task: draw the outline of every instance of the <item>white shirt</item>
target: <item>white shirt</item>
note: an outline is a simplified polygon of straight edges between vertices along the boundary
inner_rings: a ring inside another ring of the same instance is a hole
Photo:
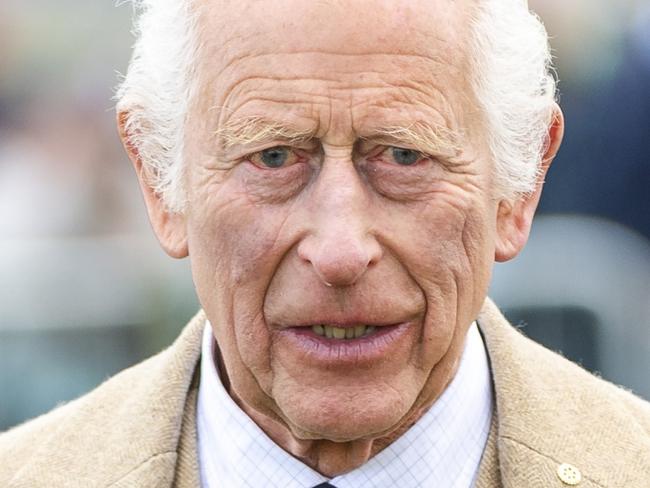
[[[209,323],[205,328],[202,348],[201,373],[197,411],[197,426],[200,473],[203,488],[239,488],[243,487],[268,488],[310,488],[327,480],[338,488],[398,487],[403,488],[438,487],[468,488],[473,485],[488,436],[492,414],[492,397],[491,378],[485,348],[476,324],[470,328],[459,368],[453,380],[431,408],[405,433],[363,465],[343,475],[328,479],[289,454],[271,440],[239,407],[230,397],[220,381],[213,354],[213,336]]]

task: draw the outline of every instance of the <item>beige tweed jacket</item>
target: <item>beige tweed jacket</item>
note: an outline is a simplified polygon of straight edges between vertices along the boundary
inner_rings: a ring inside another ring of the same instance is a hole
[[[505,320],[488,299],[478,320],[489,354],[496,395],[496,416],[480,469],[477,487],[547,488],[573,486],[588,488],[650,488],[650,405],[629,393],[589,374],[577,366],[525,338]],[[86,488],[166,487],[187,488],[199,486],[196,440],[195,417],[201,338],[206,317],[199,312],[169,349],[117,375],[92,392],[45,415],[0,435],[0,487],[17,488],[63,487]]]

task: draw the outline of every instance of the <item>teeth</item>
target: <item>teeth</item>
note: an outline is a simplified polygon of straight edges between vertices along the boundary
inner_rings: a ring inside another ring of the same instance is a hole
[[[345,328],[333,327],[333,335],[335,339],[344,339],[345,337]]]
[[[313,332],[318,335],[333,339],[341,340],[345,339],[347,340],[354,339],[372,334],[376,328],[375,326],[358,325],[353,327],[336,327],[323,324],[319,324],[311,327]]]

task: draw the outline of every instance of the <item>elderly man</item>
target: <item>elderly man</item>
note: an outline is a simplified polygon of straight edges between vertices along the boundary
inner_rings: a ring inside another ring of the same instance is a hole
[[[194,281],[203,309],[167,351],[114,377],[92,393],[0,437],[0,485],[12,487],[314,487],[473,487],[650,487],[650,407],[640,399],[598,379],[519,335],[486,298],[492,264],[513,258],[525,244],[546,173],[563,137],[563,117],[557,105],[545,30],[521,0],[272,0],[143,0],[134,57],[117,98],[120,133],[136,169],[154,229],[164,249],[175,258],[190,257]]]

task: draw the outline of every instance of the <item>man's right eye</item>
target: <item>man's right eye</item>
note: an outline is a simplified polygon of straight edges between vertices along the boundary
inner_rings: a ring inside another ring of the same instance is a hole
[[[250,157],[250,161],[259,166],[262,167],[274,169],[288,166],[298,161],[299,157],[294,150],[285,146],[277,146],[257,152]]]

